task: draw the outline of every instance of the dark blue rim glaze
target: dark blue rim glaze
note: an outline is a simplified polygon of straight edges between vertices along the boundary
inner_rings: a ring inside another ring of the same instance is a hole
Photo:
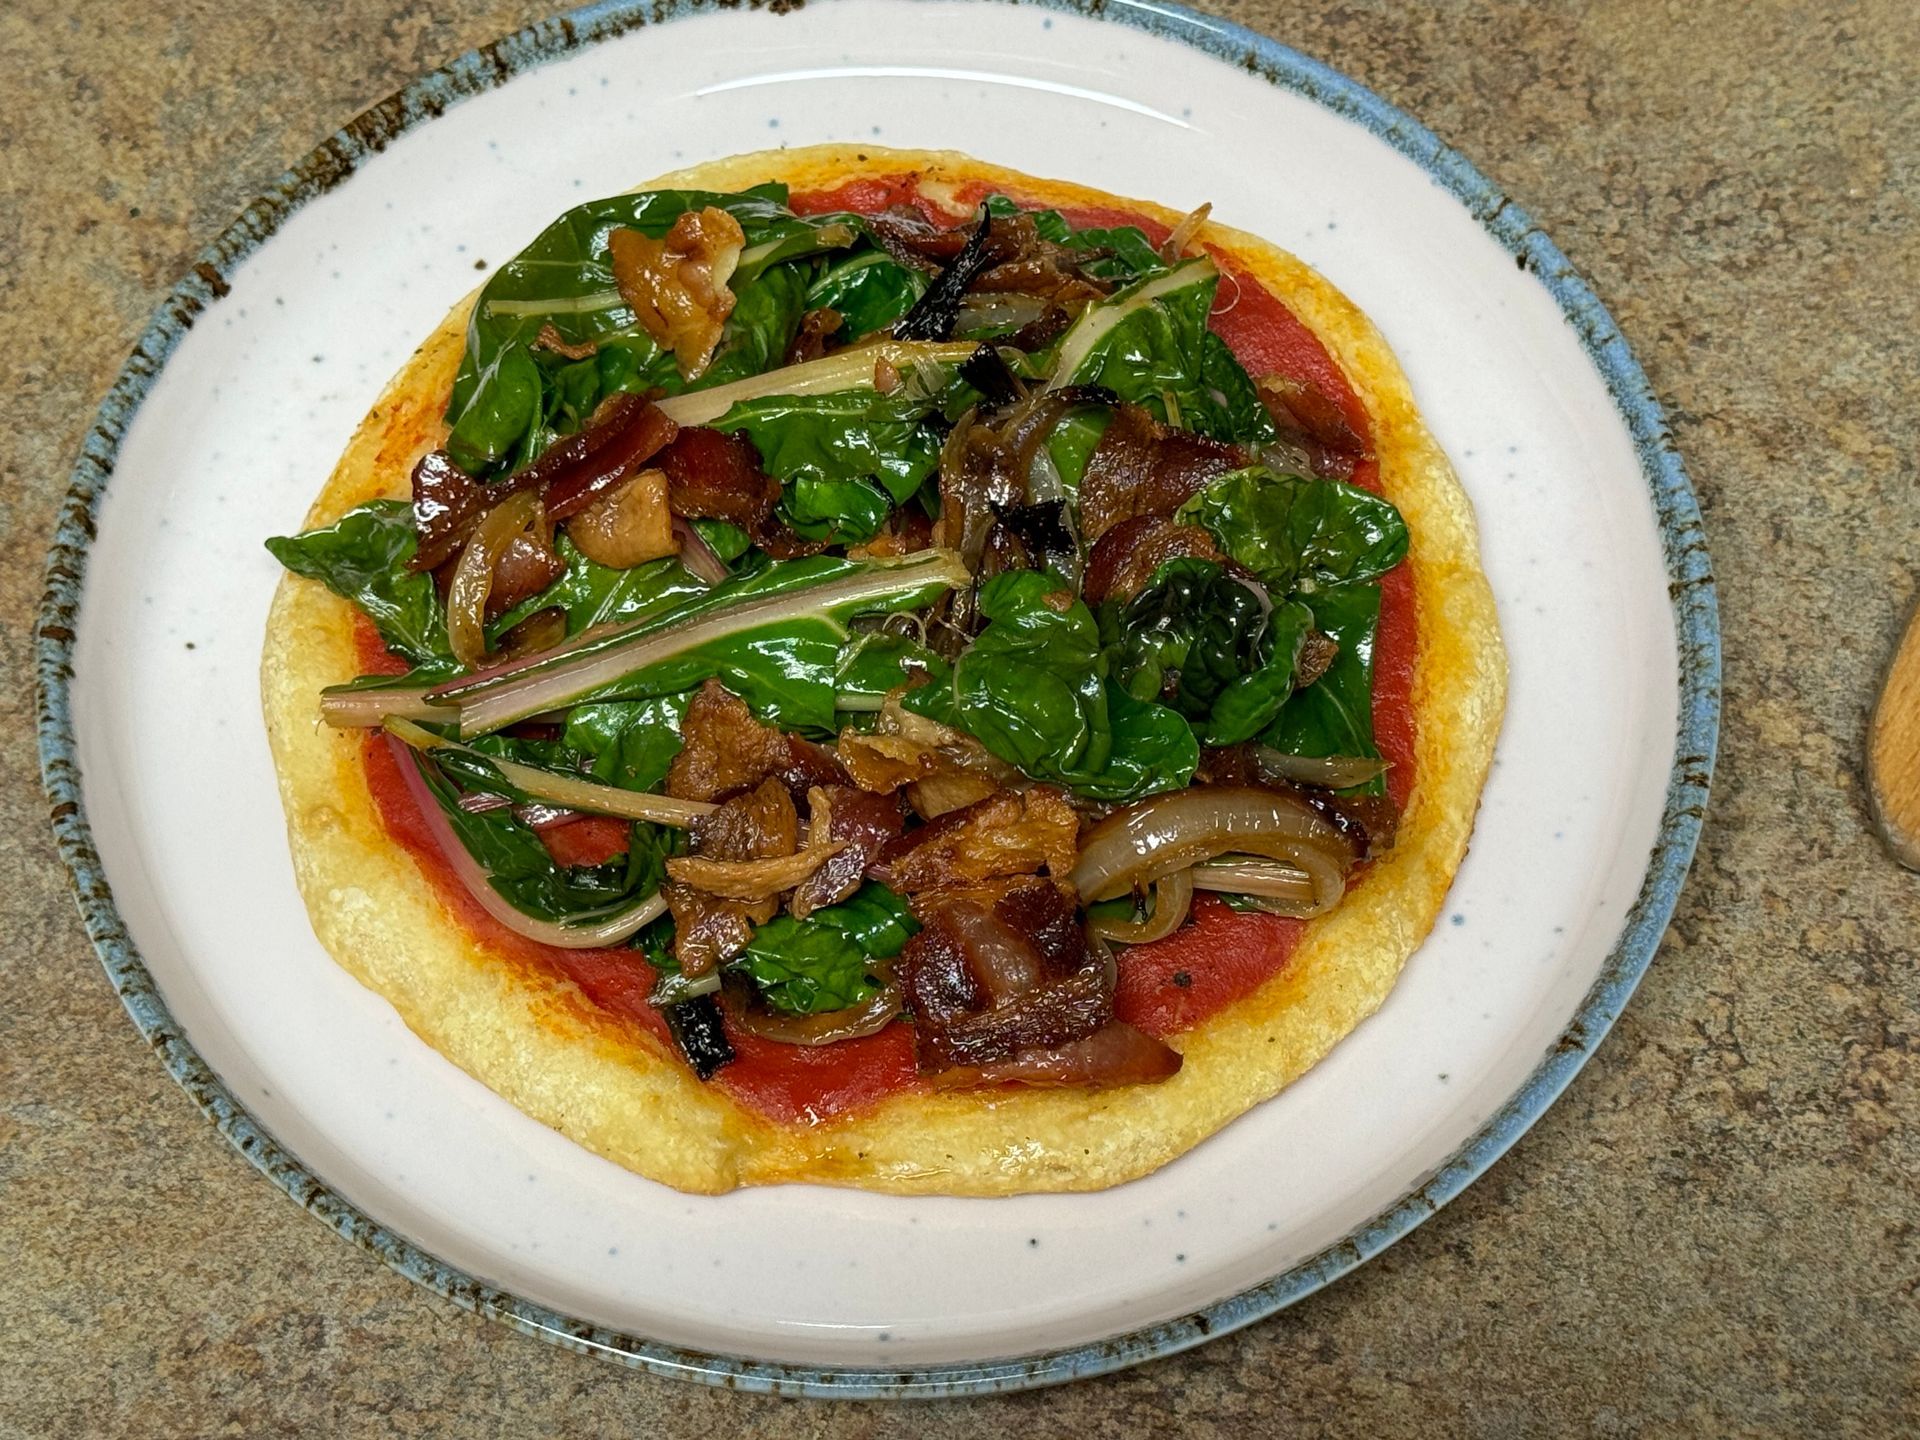
[[[1560,1094],[1616,1019],[1647,967],[1674,909],[1701,830],[1719,724],[1720,644],[1714,584],[1699,511],[1661,408],[1609,313],[1563,255],[1518,206],[1420,123],[1336,71],[1247,28],[1157,0],[1036,0],[1047,8],[1114,21],[1187,44],[1305,97],[1364,128],[1423,167],[1547,288],[1580,338],[1632,435],[1660,525],[1680,654],[1680,701],[1675,758],[1660,828],[1640,892],[1606,966],[1573,1020],[1517,1094],[1423,1184],[1341,1241],[1285,1273],[1195,1313],[1100,1342],[1003,1360],[911,1368],[827,1368],[766,1362],[681,1349],[558,1314],[455,1269],[373,1220],[328,1188],[241,1106],[176,1026],[118,913],[83,811],[69,690],[74,632],[95,512],[112,472],[121,438],[166,358],[200,313],[227,293],[226,276],[300,205],[335,186],[402,132],[527,69],[631,29],[722,7],[700,0],[604,0],[464,55],[360,116],[283,176],[208,247],[164,301],[102,405],[85,440],[58,523],[36,637],[41,765],[57,844],[72,873],[83,919],[124,1006],[169,1071],[234,1146],[304,1208],[417,1283],[472,1310],[562,1346],[657,1373],[755,1392],[861,1398],[953,1396],[1016,1390],[1096,1375],[1182,1350],[1275,1313],[1356,1267],[1423,1222],[1501,1156]],[[779,14],[802,0],[773,0]]]

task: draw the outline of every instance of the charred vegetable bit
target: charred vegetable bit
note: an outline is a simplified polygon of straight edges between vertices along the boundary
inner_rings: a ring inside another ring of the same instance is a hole
[[[720,1007],[712,995],[701,995],[666,1006],[662,1010],[673,1039],[695,1074],[702,1081],[710,1080],[721,1069],[735,1060],[736,1053],[727,1037]]]
[[[1408,530],[1391,503],[1356,483],[1372,450],[1364,416],[1300,376],[1250,375],[1209,323],[1223,275],[1200,208],[1160,246],[1135,226],[1091,228],[995,195],[972,217],[797,215],[773,184],[741,192],[660,191],[596,201],[563,215],[481,291],[447,410],[448,437],[378,498],[311,532],[267,542],[276,559],[356,605],[407,674],[363,676],[322,695],[323,717],[377,734],[454,875],[495,922],[546,946],[631,946],[686,1064],[708,1080],[744,1045],[835,1046],[911,1023],[919,1071],[934,1086],[1157,1083],[1180,1069],[1177,1050],[1114,1018],[1126,950],[1174,935],[1216,893],[1237,907],[1312,917],[1337,904],[1356,868],[1390,847],[1397,822],[1371,720],[1382,579],[1406,558]],[[587,820],[624,840],[596,864],[568,863],[567,833]]]
[[[953,335],[961,303],[970,288],[990,261],[987,244],[993,222],[991,215],[983,211],[973,231],[957,254],[940,270],[924,293],[893,329],[895,338],[905,340],[945,340]]]

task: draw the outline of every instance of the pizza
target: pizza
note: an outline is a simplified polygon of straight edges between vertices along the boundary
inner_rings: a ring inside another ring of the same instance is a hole
[[[1378,330],[1319,274],[1274,246],[1211,219],[941,153],[833,146],[740,156],[680,172],[557,218],[426,338],[363,421],[299,531],[267,542],[284,569],[264,640],[262,696],[298,881],[320,942],[431,1046],[525,1112],[619,1165],[690,1193],[794,1181],[965,1196],[1103,1188],[1155,1170],[1288,1085],[1380,1005],[1435,920],[1467,845],[1504,707],[1505,661],[1469,504]]]

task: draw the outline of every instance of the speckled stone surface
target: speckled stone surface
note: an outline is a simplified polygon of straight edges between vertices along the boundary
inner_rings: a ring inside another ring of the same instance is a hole
[[[33,753],[29,638],[55,506],[89,417],[164,289],[253,193],[335,127],[420,72],[545,13],[496,0],[254,7],[161,0],[139,6],[12,0],[0,12],[0,647],[14,681],[0,696],[0,994],[0,1434],[924,1435],[1136,1433],[1406,1435],[1888,1435],[1920,1430],[1920,975],[1920,879],[1887,862],[1868,832],[1860,778],[1861,737],[1877,674],[1914,599],[1920,440],[1920,41],[1906,0],[1829,7],[1765,4],[1205,4],[1341,67],[1428,122],[1528,208],[1596,284],[1668,405],[1703,504],[1722,588],[1728,714],[1708,833],[1671,934],[1627,1015],[1564,1100],[1465,1197],[1365,1269],[1282,1316],[1183,1356],[1061,1391],[907,1409],[763,1400],[647,1378],[537,1344],[426,1295],[316,1224],[227,1149],[147,1052],[98,971],[45,829]]]

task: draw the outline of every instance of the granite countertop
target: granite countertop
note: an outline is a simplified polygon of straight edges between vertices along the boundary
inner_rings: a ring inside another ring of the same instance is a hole
[[[15,0],[0,10],[0,386],[9,419],[0,442],[0,640],[12,668],[0,745],[0,886],[10,898],[0,946],[0,1435],[367,1433],[898,1435],[1148,1433],[1418,1435],[1894,1435],[1920,1426],[1920,1065],[1915,1049],[1920,880],[1888,862],[1867,830],[1859,757],[1875,681],[1914,597],[1919,510],[1914,336],[1920,333],[1920,54],[1909,0],[1834,6],[1621,0],[1603,5],[1204,2],[1348,72],[1431,124],[1529,209],[1596,285],[1664,398],[1701,498],[1722,592],[1727,712],[1709,828],[1670,935],[1626,1014],[1564,1100],[1463,1198],[1361,1271],[1281,1316],[1177,1358],[1050,1393],[908,1409],[776,1402],[651,1379],[538,1344],[431,1297],[313,1222],[223,1143],[147,1051],[99,972],[47,834],[34,757],[29,639],[54,515],[91,414],[165,288],[252,195],[333,129],[413,76],[545,13],[507,0],[334,0],[325,6],[71,5]]]

